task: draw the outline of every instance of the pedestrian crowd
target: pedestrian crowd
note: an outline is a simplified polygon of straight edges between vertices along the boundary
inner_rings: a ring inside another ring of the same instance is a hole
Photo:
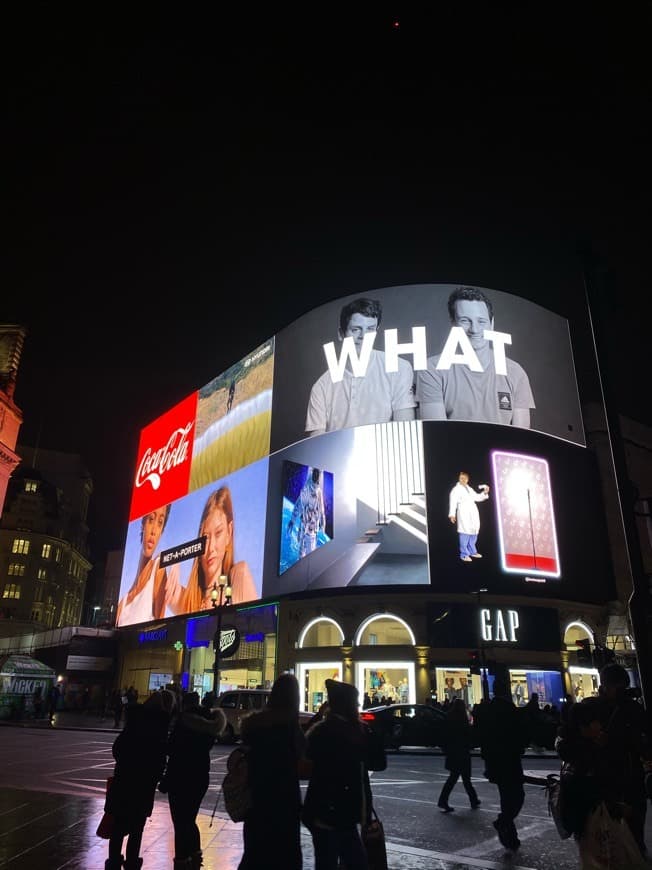
[[[243,823],[243,852],[238,870],[262,870],[272,863],[290,870],[302,870],[301,825],[307,827],[312,839],[316,870],[333,870],[342,867],[370,870],[364,832],[375,814],[369,771],[382,771],[388,766],[383,740],[361,717],[358,690],[351,684],[326,679],[327,699],[304,731],[299,723],[300,691],[295,676],[283,673],[274,683],[267,708],[249,713],[242,721],[241,737],[246,749],[251,802]],[[197,870],[203,863],[197,815],[209,785],[210,749],[226,728],[226,718],[220,708],[201,703],[197,692],[182,693],[174,687],[159,691],[142,704],[125,702],[125,726],[112,745],[116,766],[104,809],[115,817],[105,870],[141,868],[143,861],[139,854],[144,824],[152,812],[156,788],[167,794],[174,833],[176,870]],[[650,750],[643,707],[627,693],[629,676],[618,664],[603,667],[599,695],[569,704],[560,716],[556,746],[560,759],[583,779],[582,799],[576,802],[573,832],[582,868],[598,867],[593,842],[600,839],[587,833],[595,827],[598,812],[619,824],[618,830],[632,842],[628,867],[645,866],[644,824],[650,791]],[[475,706],[471,717],[463,700],[454,698],[447,706],[444,748],[447,777],[436,800],[442,814],[453,813],[450,797],[460,777],[472,811],[482,805],[471,779],[471,749],[479,745],[486,779],[496,786],[501,811],[493,824],[502,847],[513,852],[521,846],[516,825],[525,799],[522,757],[541,722],[541,712],[537,698],[526,708],[515,705],[507,681],[495,677],[491,699]],[[301,781],[308,782],[302,802]]]

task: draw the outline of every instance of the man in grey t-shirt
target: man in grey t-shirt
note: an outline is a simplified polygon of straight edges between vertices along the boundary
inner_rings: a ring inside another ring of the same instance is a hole
[[[484,331],[493,332],[494,317],[492,302],[482,290],[472,287],[459,287],[449,296],[448,307],[451,324],[461,329],[470,347],[468,355],[476,357],[482,370],[474,370],[465,362],[455,362],[450,353],[445,368],[441,367],[442,354],[429,358],[427,369],[416,373],[416,396],[419,403],[419,418],[425,420],[444,420],[448,419],[498,423],[530,428],[530,411],[535,405],[527,374],[519,364],[504,357],[504,373],[496,370],[496,353]]]

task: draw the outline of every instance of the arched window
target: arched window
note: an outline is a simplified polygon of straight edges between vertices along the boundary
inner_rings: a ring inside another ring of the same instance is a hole
[[[365,620],[359,628],[354,640],[355,646],[366,645],[415,645],[415,637],[409,625],[402,619],[395,615],[382,613],[372,616]]]
[[[330,617],[321,616],[314,619],[306,625],[299,636],[298,643],[298,648],[309,647],[318,647],[341,646],[344,640],[344,634],[338,623]]]

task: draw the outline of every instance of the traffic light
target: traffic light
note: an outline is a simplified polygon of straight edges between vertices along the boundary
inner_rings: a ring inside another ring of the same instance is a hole
[[[481,659],[479,650],[475,650],[470,653],[470,674],[481,675]]]
[[[577,648],[577,659],[578,665],[582,665],[590,667],[593,667],[593,659],[591,650],[590,641],[587,637],[576,641]]]

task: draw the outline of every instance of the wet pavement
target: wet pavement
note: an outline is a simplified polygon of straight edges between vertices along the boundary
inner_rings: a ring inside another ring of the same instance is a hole
[[[38,868],[76,870],[103,870],[108,851],[108,841],[97,838],[95,832],[103,812],[104,797],[57,793],[0,787],[0,868],[19,870]],[[477,853],[468,857],[412,847],[405,843],[387,842],[389,868],[405,870],[455,870],[463,868],[485,868],[489,870],[531,870],[519,855],[496,860],[495,851],[491,858]],[[204,858],[204,870],[236,870],[242,854],[242,825],[231,821],[219,808],[213,818],[210,812],[201,811],[198,817]],[[141,853],[144,859],[143,870],[172,869],[174,848],[172,828],[167,800],[155,801],[154,811],[145,828]],[[45,729],[117,732],[112,719],[69,712],[57,713],[52,725],[45,720],[1,724],[16,727]],[[314,870],[313,850],[309,833],[302,829],[304,870]],[[280,866],[270,856],[270,866]],[[552,758],[557,758],[555,753],[544,753]]]

